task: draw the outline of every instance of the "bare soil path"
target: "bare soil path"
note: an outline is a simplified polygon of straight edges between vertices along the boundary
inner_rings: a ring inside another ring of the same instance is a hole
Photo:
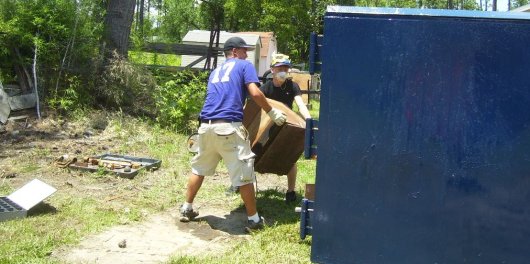
[[[227,216],[213,208],[202,208],[201,214],[205,215],[200,222],[181,223],[175,220],[175,215],[167,214],[157,214],[138,224],[114,227],[104,232],[87,237],[76,248],[61,249],[54,254],[69,263],[160,263],[167,262],[172,255],[200,256],[207,254],[221,254],[242,239],[249,239],[239,230],[243,230],[242,222],[246,217],[244,212],[237,212]]]

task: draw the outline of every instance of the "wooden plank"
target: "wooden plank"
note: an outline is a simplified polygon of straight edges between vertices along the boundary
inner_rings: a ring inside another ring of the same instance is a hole
[[[8,120],[13,121],[24,119],[26,119],[30,116],[26,115],[21,115],[19,116],[13,116],[8,118]]]
[[[149,43],[141,48],[142,51],[149,52],[154,52],[164,54],[187,55],[199,55],[197,56],[207,55],[210,49],[206,46],[201,45],[183,44],[154,43]],[[221,54],[222,49],[213,47],[211,51],[212,56],[219,55]]]
[[[14,111],[24,109],[32,108],[36,106],[36,97],[35,93],[28,93],[30,94],[25,94],[9,97],[9,105],[12,111]]]
[[[2,123],[6,123],[10,114],[11,110],[10,105],[9,107],[9,102],[7,93],[3,90],[1,86],[0,87],[0,122]]]
[[[176,72],[186,70],[190,70],[199,71],[203,69],[194,68],[182,67],[178,66],[174,66],[156,65],[151,65],[137,64],[135,65],[140,65],[144,67],[154,69],[158,69],[170,72]]]

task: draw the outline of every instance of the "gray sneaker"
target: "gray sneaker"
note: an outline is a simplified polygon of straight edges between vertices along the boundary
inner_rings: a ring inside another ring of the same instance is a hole
[[[180,219],[179,217],[180,222],[186,222],[193,221],[199,214],[199,212],[197,211],[192,210],[194,209],[188,210],[184,210],[181,206],[180,211]]]
[[[245,226],[245,230],[247,233],[251,233],[256,231],[259,230],[263,229],[265,225],[265,219],[262,217],[260,217],[260,221],[258,222],[257,223],[251,220],[248,220],[248,223],[246,227]]]

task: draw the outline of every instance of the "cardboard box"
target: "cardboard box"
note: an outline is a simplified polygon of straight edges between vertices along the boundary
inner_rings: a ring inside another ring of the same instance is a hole
[[[304,198],[314,201],[315,199],[315,184],[306,184],[305,187],[305,191]]]
[[[308,91],[311,86],[311,76],[309,73],[305,72],[290,72],[289,74],[292,78],[293,82],[297,83],[302,91]],[[302,94],[302,98],[304,103],[307,105],[309,102],[309,95],[307,94]]]
[[[304,150],[305,126],[305,122],[298,114],[294,112],[282,103],[271,99],[267,99],[270,105],[286,113],[287,117],[286,123],[280,127],[276,126],[264,111],[253,101],[249,99],[245,106],[243,124],[247,128],[253,152],[257,155],[255,161],[255,171],[262,173],[272,173],[280,175],[286,175],[299,158]]]

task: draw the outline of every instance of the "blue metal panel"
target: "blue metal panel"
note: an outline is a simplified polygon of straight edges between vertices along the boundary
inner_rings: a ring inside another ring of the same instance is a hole
[[[301,202],[300,217],[300,237],[302,240],[305,239],[307,235],[311,235],[312,233],[311,219],[313,212],[313,207],[314,201],[307,199],[303,198]]]
[[[316,187],[313,221],[312,260],[321,263],[529,263],[530,256],[530,15],[481,12],[351,8],[329,8],[324,23],[324,42],[321,50],[322,62],[322,83]]]
[[[319,72],[320,74],[321,68],[321,59],[319,51],[320,51],[322,45],[323,37],[320,35],[315,34],[317,33],[312,32],[310,35],[309,59],[309,73],[312,75],[317,72]]]
[[[318,120],[310,118],[309,117],[306,121],[305,135],[304,142],[304,157],[307,159],[316,158],[318,153],[317,152],[317,144]]]

